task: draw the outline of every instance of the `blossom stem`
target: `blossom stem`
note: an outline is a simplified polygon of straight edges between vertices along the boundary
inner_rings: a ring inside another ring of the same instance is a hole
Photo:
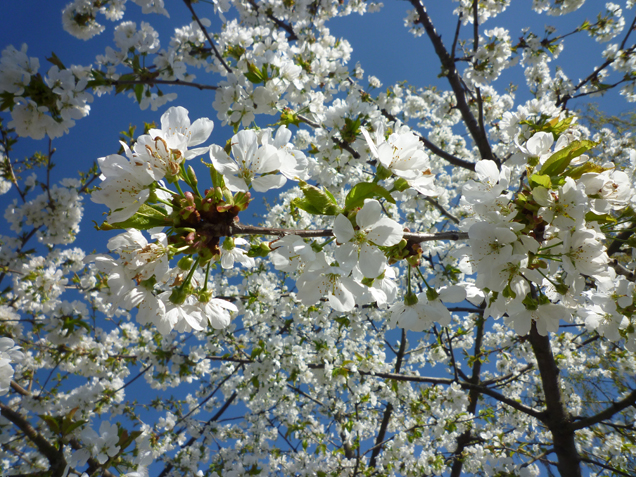
[[[539,248],[538,250],[539,252],[545,250],[546,250],[559,246],[563,244],[562,240],[561,242],[544,247]]]
[[[427,289],[431,289],[431,288],[427,282],[421,271],[419,267],[416,267],[416,269],[422,280],[427,288]]]
[[[204,286],[202,291],[205,292],[207,291],[208,287],[208,281],[211,265],[212,261],[210,260],[207,265],[205,275]]]
[[[185,195],[182,190],[180,186],[179,182],[178,180],[174,182],[176,189],[177,187],[178,192],[181,196],[185,196]]]
[[[557,287],[557,284],[547,276],[539,269],[536,270],[547,280],[554,286]]]
[[[159,203],[161,203],[171,207],[173,207],[173,204],[169,202],[159,198],[157,198],[156,202]]]
[[[200,257],[197,257],[189,271],[187,276],[183,283],[178,287],[182,290],[184,290],[191,283],[195,270],[197,269],[199,265]]]
[[[175,195],[175,192],[171,190],[161,186],[158,186],[157,189],[162,190],[166,192],[172,194],[170,195]]]

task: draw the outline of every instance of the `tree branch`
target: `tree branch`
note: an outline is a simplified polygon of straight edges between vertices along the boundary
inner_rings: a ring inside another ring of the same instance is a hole
[[[434,47],[435,51],[441,62],[442,66],[442,73],[446,76],[453,91],[457,102],[457,107],[462,115],[463,120],[478,148],[483,159],[493,159],[494,157],[486,136],[482,132],[477,121],[471,111],[465,97],[465,92],[458,73],[455,67],[455,62],[444,46],[440,36],[436,31],[432,22],[425,8],[420,0],[409,0],[416,10],[419,17],[418,21],[424,28]]]
[[[628,269],[621,264],[615,259],[609,262],[609,266],[613,268],[618,275],[624,276],[627,280],[632,281],[636,281],[636,273]]]
[[[386,406],[378,433],[376,437],[374,448],[371,456],[369,465],[372,469],[376,467],[376,460],[382,449],[382,444],[385,440],[386,432],[392,415],[393,409],[392,403],[388,402]],[[395,372],[399,374],[402,363],[406,349],[406,330],[402,329],[400,345],[396,357]]]
[[[210,418],[207,422],[204,427],[218,420],[237,397],[237,393],[235,391],[226,401],[216,414]],[[157,477],[166,477],[174,467],[173,463],[168,463]],[[195,441],[196,443],[197,438],[193,436],[186,443],[181,446],[181,449],[191,446]],[[200,433],[203,435],[203,432]]]
[[[277,27],[286,31],[289,35],[287,38],[288,41],[293,41],[298,40],[298,37],[294,31],[291,25],[284,22],[275,17],[271,14],[267,12],[266,17],[276,24]],[[250,5],[254,8],[257,13],[260,13],[259,7],[254,0],[247,0]]]
[[[629,474],[620,470],[616,469],[617,468],[602,463],[585,457],[581,457],[581,461],[586,462],[604,469],[626,477],[633,477],[633,474]]]
[[[382,373],[362,371],[358,370],[357,373],[363,376],[368,376],[399,381],[413,382],[437,385],[449,385],[456,382],[464,389],[476,389],[482,394],[486,395],[523,413],[535,418],[541,422],[545,422],[545,413],[537,411],[501,394],[490,388],[464,381],[457,382],[455,379],[420,376],[406,375],[394,373]],[[206,356],[206,359],[217,361],[231,362],[243,364],[250,364],[258,362],[250,359],[216,356]],[[309,369],[324,369],[325,364],[306,364]]]
[[[53,445],[43,436],[22,416],[17,412],[0,402],[1,415],[5,418],[10,421],[23,432],[28,439],[33,443],[41,454],[45,456],[49,464],[52,477],[62,477],[67,465],[62,448],[58,449]]]
[[[616,414],[631,406],[636,405],[636,390],[634,390],[623,399],[617,402],[614,402],[604,410],[592,416],[575,421],[570,426],[571,430],[576,430],[586,428],[592,426],[612,417]]]
[[[481,351],[484,334],[484,330],[486,319],[482,316],[477,317],[477,325],[474,348],[473,357],[472,375],[469,382],[472,384],[478,384],[480,379],[480,375],[482,363],[481,358]],[[450,475],[452,477],[458,477],[461,475],[463,466],[462,453],[469,444],[471,440],[471,429],[469,428],[457,438],[457,447],[453,455],[453,463]],[[472,415],[476,414],[477,405],[480,392],[478,388],[471,388],[469,391],[469,403],[467,407],[467,412]],[[476,6],[477,0],[474,1]]]
[[[211,223],[203,223],[203,229],[211,232],[217,236],[250,235],[276,236],[295,235],[306,238],[321,237],[333,237],[333,229],[296,229],[261,227],[237,223],[229,225],[225,224]],[[459,241],[468,239],[468,234],[464,232],[454,231],[448,232],[428,233],[420,233],[404,232],[403,237],[407,240],[417,243],[440,240],[444,240]]]
[[[154,86],[155,84],[159,84],[181,86],[187,86],[196,88],[200,90],[217,90],[218,86],[189,82],[178,80],[169,80],[149,79],[147,80],[107,80],[107,86],[127,85],[128,84],[132,85],[139,84],[146,84],[150,86]]]
[[[625,241],[626,241],[633,235],[636,230],[636,223],[632,222],[629,227],[618,234],[613,240],[607,248],[608,257],[618,252]]]
[[[228,73],[232,73],[232,69],[228,66],[216,47],[207,30],[201,22],[197,15],[192,6],[192,0],[183,0],[187,7],[189,9],[202,32],[210,44],[212,49],[217,57]]]
[[[544,422],[552,433],[554,445],[554,449],[558,459],[558,469],[562,477],[581,477],[580,457],[576,448],[574,431],[571,426],[572,419],[567,411],[561,391],[559,379],[559,371],[552,352],[549,337],[540,335],[537,330],[534,321],[528,336],[536,358],[545,397],[546,409],[546,418]]]
[[[474,171],[475,169],[475,164],[457,157],[445,151],[426,138],[418,132],[413,130],[413,132],[424,145],[428,149],[433,153],[455,166]],[[392,122],[396,122],[397,118],[384,109],[381,109],[382,115]],[[354,84],[353,80],[349,78],[349,83]]]

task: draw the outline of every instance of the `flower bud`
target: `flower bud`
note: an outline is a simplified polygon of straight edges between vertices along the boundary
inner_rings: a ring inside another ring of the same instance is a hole
[[[194,187],[198,184],[198,181],[194,170],[192,166],[190,164],[187,169],[187,177],[190,182],[190,185]]]
[[[186,256],[181,258],[178,262],[178,267],[183,270],[190,270],[194,261],[191,256]]]

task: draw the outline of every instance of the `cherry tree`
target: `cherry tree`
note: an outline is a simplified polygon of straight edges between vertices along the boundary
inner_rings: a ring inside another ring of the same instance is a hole
[[[168,2],[161,0],[76,0],[62,9],[64,30],[83,41],[112,30],[115,42],[83,67],[60,51],[43,60],[29,56],[28,45],[5,45],[0,58],[0,192],[6,202],[0,245],[0,435],[3,474],[65,476],[288,475],[334,476],[497,475],[628,476],[636,474],[636,314],[635,267],[636,142],[629,122],[587,116],[576,110],[578,98],[630,103],[636,101],[635,1],[622,2],[471,0],[445,2],[454,35],[441,37],[425,0],[404,2],[404,26],[421,45],[442,86],[422,88],[403,82],[386,86],[351,61],[351,43],[330,33],[330,19],[351,15],[382,15],[383,4],[370,1],[227,0]],[[54,141],[118,93],[147,112],[147,125],[112,138],[113,153],[86,163],[86,173],[53,181]],[[599,58],[589,54],[581,80],[558,63],[566,45],[588,37],[601,45]],[[498,22],[513,7],[519,17],[534,12],[556,26],[515,31]],[[210,107],[208,117],[195,117],[179,103],[178,93],[196,88]],[[190,23],[174,25],[170,38],[161,38],[152,21],[185,10]],[[77,245],[92,219],[105,241],[99,250]],[[47,138],[48,149],[21,160],[14,150],[29,140]],[[106,220],[82,214],[88,201],[102,205]],[[139,25],[125,17],[137,9],[146,15]],[[210,139],[215,127],[227,132],[217,145]],[[571,25],[582,11],[588,20]],[[269,205],[253,216],[263,198]],[[510,87],[509,74],[523,80]]]

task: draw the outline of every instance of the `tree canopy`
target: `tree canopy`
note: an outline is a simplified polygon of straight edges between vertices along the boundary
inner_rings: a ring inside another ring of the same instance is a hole
[[[0,183],[5,221],[0,230],[0,432],[2,474],[18,476],[347,476],[481,475],[486,476],[630,476],[636,474],[636,150],[633,113],[618,114],[615,104],[636,102],[636,2],[468,0],[403,2],[405,25],[422,51],[392,45],[396,56],[426,64],[438,81],[424,88],[415,77],[389,85],[351,61],[352,45],[329,30],[336,16],[384,16],[382,3],[358,0],[182,0],[75,0],[61,10],[64,30],[81,41],[112,33],[113,43],[80,66],[72,51],[56,51],[43,60],[29,56],[28,45],[4,45],[0,58]],[[99,157],[83,146],[84,172],[55,179],[56,144],[89,114],[98,115],[116,95],[129,96],[129,107],[145,109],[146,124],[131,124],[124,111],[111,154]],[[209,113],[196,116],[178,102],[180,92],[193,91]],[[154,27],[176,13],[187,14],[187,24],[173,23],[167,39]],[[81,239],[92,220],[104,244]],[[584,40],[599,43],[598,53],[576,54]],[[533,14],[548,26],[523,25]],[[439,20],[426,9],[433,5],[447,17]],[[140,24],[128,18],[133,13],[144,15]],[[440,34],[440,22],[454,35]],[[512,10],[516,26],[505,23]]]

